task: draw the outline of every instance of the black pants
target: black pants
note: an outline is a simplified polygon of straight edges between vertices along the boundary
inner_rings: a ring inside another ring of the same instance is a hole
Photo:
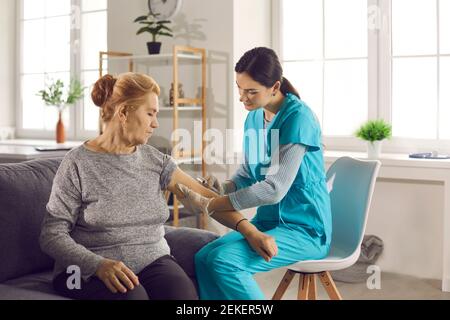
[[[54,279],[53,284],[56,291],[61,295],[72,299],[87,300],[185,300],[198,300],[198,295],[195,287],[192,281],[178,264],[172,256],[166,255],[156,260],[141,271],[138,275],[140,285],[131,290],[127,289],[127,293],[112,293],[100,279],[94,276],[87,282],[81,279],[81,289],[68,289],[66,282],[71,275],[64,272],[60,274]]]

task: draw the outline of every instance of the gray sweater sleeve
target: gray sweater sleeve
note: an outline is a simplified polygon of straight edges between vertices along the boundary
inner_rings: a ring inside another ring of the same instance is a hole
[[[40,237],[40,243],[41,249],[64,267],[74,265],[80,268],[82,277],[86,280],[92,276],[96,271],[99,263],[104,259],[81,245],[76,243],[70,234],[77,221],[82,203],[80,182],[75,165],[72,160],[65,158],[62,162],[55,176],[49,201],[46,207],[47,211],[43,221]]]
[[[268,171],[274,173],[266,175],[266,179],[260,182],[254,184],[249,187],[239,190],[228,195],[233,206],[237,211],[260,206],[275,204],[281,201],[285,196],[290,188],[296,177],[306,150],[304,146],[299,144],[289,144],[280,146],[279,153],[279,164],[272,164]]]

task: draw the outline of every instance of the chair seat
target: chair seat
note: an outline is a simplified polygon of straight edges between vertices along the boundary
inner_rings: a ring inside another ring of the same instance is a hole
[[[288,266],[288,269],[295,272],[304,273],[318,273],[326,271],[333,271],[345,269],[353,265],[358,260],[360,253],[360,248],[350,255],[341,255],[338,250],[333,250],[326,258],[319,260],[307,260],[298,262],[294,264]]]

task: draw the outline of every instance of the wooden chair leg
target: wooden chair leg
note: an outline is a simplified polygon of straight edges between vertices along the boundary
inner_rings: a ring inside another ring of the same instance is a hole
[[[306,274],[300,274],[299,281],[298,295],[297,298],[299,300],[308,300],[309,294],[309,286],[310,278],[309,280],[310,275]]]
[[[309,277],[309,285],[308,300],[317,300],[317,296],[316,279],[316,275],[314,274],[310,274]]]
[[[282,297],[286,291],[290,284],[292,280],[296,273],[290,270],[287,270],[276,291],[272,298],[272,300],[281,300]]]
[[[342,300],[342,298],[329,272],[327,271],[325,272],[319,273],[319,278],[327,293],[331,300]]]

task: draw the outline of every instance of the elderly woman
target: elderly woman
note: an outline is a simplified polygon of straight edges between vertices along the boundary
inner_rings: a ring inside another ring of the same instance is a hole
[[[55,259],[53,284],[56,291],[66,297],[77,299],[160,299],[186,300],[199,299],[196,290],[192,282],[170,254],[170,250],[164,236],[164,224],[169,217],[169,211],[162,192],[168,189],[184,199],[177,185],[182,184],[209,198],[215,195],[178,168],[171,157],[146,144],[151,135],[158,126],[157,115],[159,110],[158,97],[160,90],[156,82],[146,75],[127,73],[116,77],[107,75],[97,81],[92,92],[92,98],[95,104],[102,108],[101,116],[105,124],[104,133],[67,153],[56,174],[44,221],[40,239],[42,250]],[[238,212],[225,212],[214,218],[231,227],[244,217]],[[81,274],[81,288],[71,290],[70,282],[72,274],[67,272],[72,265],[78,267]],[[254,247],[263,246],[271,239],[257,231],[248,234],[248,238]]]

